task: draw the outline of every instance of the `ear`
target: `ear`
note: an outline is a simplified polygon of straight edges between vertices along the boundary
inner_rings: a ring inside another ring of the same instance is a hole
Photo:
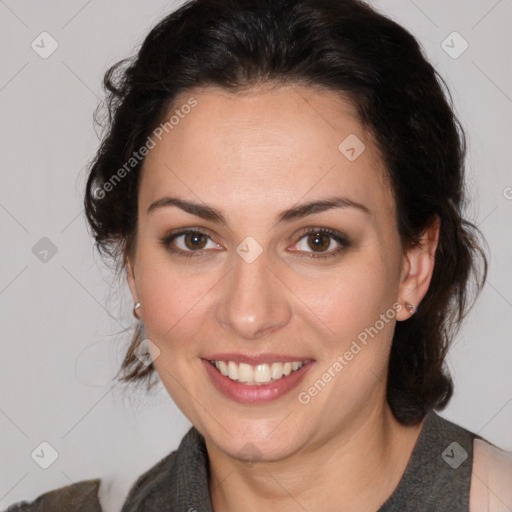
[[[435,255],[439,239],[440,223],[439,215],[435,215],[432,221],[422,234],[419,245],[407,249],[403,257],[401,278],[398,295],[398,301],[402,305],[402,309],[397,312],[397,320],[399,321],[408,319],[413,314],[428,290],[433,273],[435,262]],[[414,309],[407,309],[406,304],[411,304]]]
[[[137,303],[139,301],[138,296],[135,279],[134,270],[134,262],[131,258],[127,258],[126,270],[127,276],[127,282],[133,299],[133,303]]]

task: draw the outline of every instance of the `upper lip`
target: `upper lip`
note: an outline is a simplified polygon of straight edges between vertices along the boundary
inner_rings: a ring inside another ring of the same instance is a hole
[[[269,353],[252,355],[236,353],[217,353],[211,355],[205,356],[202,358],[211,361],[232,361],[238,364],[240,363],[244,363],[255,366],[259,364],[271,364],[277,362],[283,363],[300,361],[299,362],[309,361],[313,359],[309,357],[291,355],[273,354]]]

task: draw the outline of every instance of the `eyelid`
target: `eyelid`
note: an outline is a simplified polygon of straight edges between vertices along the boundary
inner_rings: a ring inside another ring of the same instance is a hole
[[[201,228],[189,227],[185,228],[174,230],[166,234],[161,238],[160,243],[168,250],[173,253],[178,255],[191,256],[201,256],[201,255],[209,252],[211,250],[207,250],[201,249],[196,251],[188,250],[186,251],[182,249],[176,248],[171,247],[171,243],[177,238],[189,234],[200,234],[205,236],[211,241],[218,245],[212,238],[208,232]]]
[[[302,229],[298,235],[293,236],[297,238],[294,246],[298,243],[305,237],[314,234],[319,233],[327,236],[339,244],[339,247],[333,250],[315,253],[314,251],[291,251],[299,254],[304,252],[310,256],[303,257],[316,258],[326,258],[337,255],[351,245],[350,239],[343,233],[333,229],[319,226],[315,227],[310,226]],[[166,249],[175,254],[187,257],[194,256],[204,256],[211,252],[211,250],[200,249],[196,250],[184,250],[171,247],[171,243],[177,238],[189,234],[201,234],[205,236],[214,243],[219,245],[204,228],[188,227],[169,232],[161,238],[160,242]]]
[[[338,255],[351,245],[349,238],[343,233],[335,229],[317,226],[318,227],[313,227],[309,227],[303,228],[298,236],[296,244],[300,242],[304,237],[319,233],[328,236],[340,246],[333,250],[315,253],[314,251],[305,251],[307,255],[306,258],[327,258]],[[304,251],[295,251],[299,254]]]

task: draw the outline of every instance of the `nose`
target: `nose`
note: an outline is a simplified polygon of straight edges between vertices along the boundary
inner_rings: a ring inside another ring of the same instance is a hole
[[[291,299],[292,293],[288,288],[279,278],[274,270],[269,267],[264,251],[256,260],[249,263],[239,256],[234,254],[234,266],[224,281],[220,299],[215,309],[215,316],[217,321],[223,328],[232,330],[237,338],[242,338],[248,340],[256,340],[286,326],[290,321],[293,309]]]

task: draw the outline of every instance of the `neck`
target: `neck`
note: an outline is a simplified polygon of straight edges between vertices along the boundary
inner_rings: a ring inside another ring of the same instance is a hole
[[[263,509],[271,511],[294,510],[322,510],[326,512],[374,512],[386,501],[398,484],[406,468],[423,423],[410,427],[402,425],[395,419],[386,401],[382,407],[373,409],[370,414],[361,415],[347,427],[338,429],[326,440],[301,449],[285,459],[274,462],[261,462],[249,464],[221,454],[207,441],[210,464],[210,495],[215,512],[233,512],[241,510],[249,512],[259,512]]]

